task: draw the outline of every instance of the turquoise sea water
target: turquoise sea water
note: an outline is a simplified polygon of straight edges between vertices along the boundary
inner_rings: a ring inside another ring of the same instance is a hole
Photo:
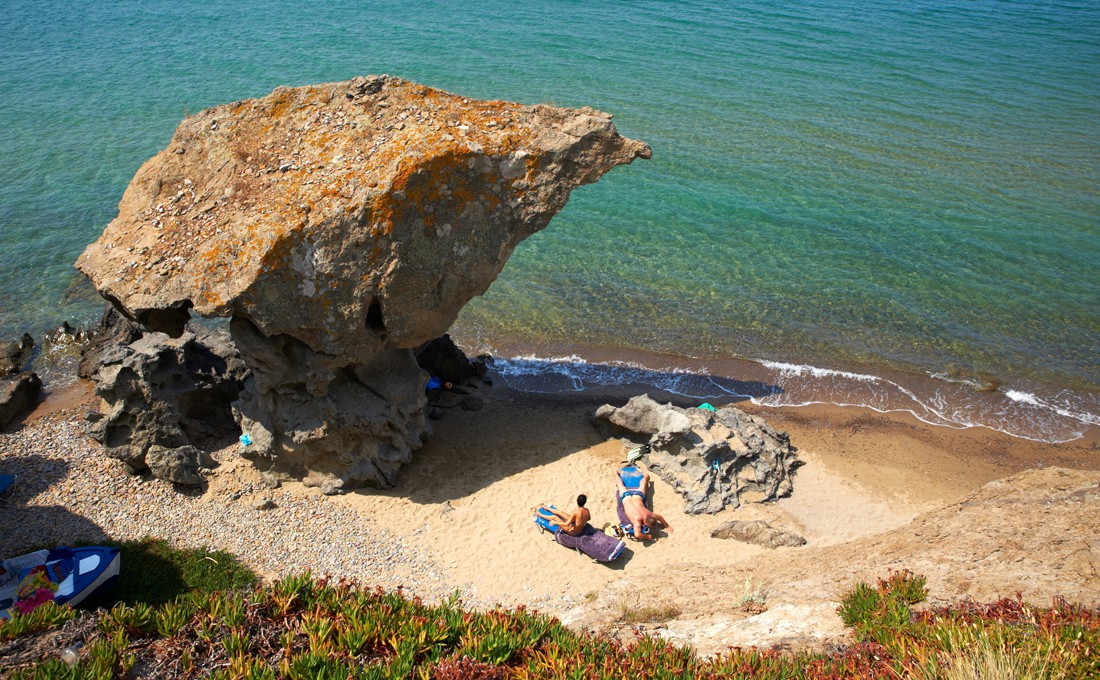
[[[578,191],[548,229],[521,244],[496,284],[464,310],[452,333],[465,347],[513,356],[501,368],[513,383],[535,389],[571,389],[593,382],[640,380],[700,399],[747,393],[763,403],[835,402],[911,411],[927,421],[956,426],[981,424],[1034,439],[1065,440],[1100,422],[1100,8],[1097,2],[960,1],[685,2],[424,2],[144,1],[83,3],[0,1],[0,289],[0,336],[95,318],[101,306],[75,278],[71,263],[115,214],[118,200],[138,165],[165,146],[182,116],[208,106],[265,94],[274,88],[384,72],[475,97],[593,106],[613,113],[621,133],[648,141],[655,154]],[[597,366],[596,357],[624,360]]]

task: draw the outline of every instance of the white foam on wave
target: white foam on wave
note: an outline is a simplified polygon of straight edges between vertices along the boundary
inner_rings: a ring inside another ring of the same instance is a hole
[[[1058,404],[1040,398],[1033,394],[1017,390],[1008,389],[1004,391],[1006,397],[1016,402],[1050,410],[1066,418],[1078,421],[1084,424],[1095,425],[1100,425],[1100,415]]]
[[[723,379],[707,374],[676,367],[672,368],[654,369],[630,362],[590,363],[576,356],[541,358],[530,354],[510,359],[496,359],[493,366],[512,387],[526,391],[548,393],[563,391],[581,391],[587,388],[642,384],[687,398],[753,398],[759,396],[750,390],[738,389],[736,381]]]
[[[755,361],[771,373],[765,381],[744,381],[681,368],[654,369],[628,362],[590,363],[576,355],[545,357],[526,355],[508,359],[495,359],[494,368],[513,387],[522,391],[550,393],[639,384],[690,399],[746,399],[765,407],[796,407],[819,405],[868,408],[879,413],[907,413],[927,424],[958,429],[983,426],[1019,438],[1043,442],[1064,442],[1080,438],[1088,425],[1100,425],[1100,415],[1065,404],[1048,403],[1034,394],[1019,389],[1001,389],[994,392],[977,392],[969,381],[943,378],[940,386],[922,397],[906,386],[879,376],[801,364],[763,360]]]
[[[1004,392],[1005,396],[1009,399],[1016,402],[1023,403],[1035,406],[1044,406],[1044,404],[1035,396],[1029,393],[1011,389],[1006,389]]]
[[[785,374],[799,376],[808,375],[819,378],[834,377],[840,377],[860,381],[875,382],[883,380],[876,376],[818,367],[810,365],[796,364],[766,360],[754,360],[762,365]]]

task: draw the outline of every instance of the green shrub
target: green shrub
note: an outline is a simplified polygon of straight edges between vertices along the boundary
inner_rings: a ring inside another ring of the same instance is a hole
[[[861,582],[843,599],[837,611],[845,625],[852,627],[859,641],[871,641],[881,644],[887,644],[905,634],[910,633],[911,605],[919,603],[927,597],[926,579],[906,570],[891,573],[887,579],[879,579],[875,588]]]
[[[163,539],[146,538],[141,540],[122,543],[120,547],[120,573],[115,588],[106,597],[111,598],[99,604],[111,604],[115,602],[140,603],[160,605],[173,601],[181,595],[192,592],[211,592],[247,588],[259,579],[252,571],[242,565],[230,553],[200,548],[176,548]]]

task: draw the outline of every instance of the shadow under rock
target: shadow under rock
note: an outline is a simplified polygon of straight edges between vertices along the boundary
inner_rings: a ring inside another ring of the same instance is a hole
[[[397,488],[388,490],[358,489],[352,493],[403,497],[420,504],[439,504],[469,496],[478,491],[531,468],[549,464],[575,453],[607,441],[590,423],[596,408],[603,403],[601,398],[583,393],[563,395],[533,394],[507,390],[486,401],[485,409],[474,412],[455,412],[433,423],[433,438],[413,455],[412,461],[401,469]]]
[[[0,471],[15,475],[16,481],[10,497],[0,503],[0,559],[15,556],[39,548],[70,544],[81,541],[97,543],[107,540],[107,535],[98,524],[61,506],[34,506],[27,503],[70,475],[71,465],[68,461],[32,454],[0,457]]]
[[[0,473],[15,475],[16,480],[13,486],[8,492],[5,499],[0,505],[10,507],[24,504],[30,499],[45,491],[69,475],[71,465],[67,461],[35,454],[0,457]]]
[[[685,408],[696,408],[702,401],[639,384],[550,393],[535,393],[516,390],[506,386],[496,375],[498,386],[470,390],[472,395],[483,398],[484,408],[470,413],[456,409],[433,423],[433,436],[400,471],[397,488],[385,490],[363,488],[350,492],[364,495],[403,497],[420,504],[437,504],[463,498],[528,469],[546,465],[608,441],[595,425],[595,411],[604,404],[622,406],[632,397],[647,393],[656,400]],[[771,393],[779,388],[761,383],[742,383],[744,391],[759,394]],[[716,407],[746,401],[750,397],[731,396],[711,401]],[[652,489],[647,499],[653,502]]]

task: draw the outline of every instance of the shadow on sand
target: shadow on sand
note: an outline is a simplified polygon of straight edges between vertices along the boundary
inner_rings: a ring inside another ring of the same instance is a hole
[[[108,540],[107,535],[98,524],[61,506],[51,505],[40,506],[27,503],[68,476],[71,466],[66,462],[37,455],[0,457],[0,471],[15,475],[17,479],[10,495],[0,505],[0,558],[11,557],[38,548],[77,543],[96,543]]]
[[[621,407],[632,397],[647,393],[656,400],[687,408],[697,407],[704,401],[666,392],[642,383],[554,393],[539,393],[513,389],[498,376],[494,376],[496,386],[471,388],[472,396],[480,398],[485,408],[471,412],[453,409],[433,424],[433,436],[401,471],[398,486],[390,490],[362,489],[353,492],[361,495],[402,497],[419,504],[439,504],[463,498],[529,469],[546,465],[609,441],[596,427],[594,414],[603,403]],[[759,383],[740,383],[738,389],[747,394],[772,394],[780,388]],[[747,401],[748,396],[732,396],[710,401],[715,407]],[[589,423],[589,427],[577,427],[578,422]]]

